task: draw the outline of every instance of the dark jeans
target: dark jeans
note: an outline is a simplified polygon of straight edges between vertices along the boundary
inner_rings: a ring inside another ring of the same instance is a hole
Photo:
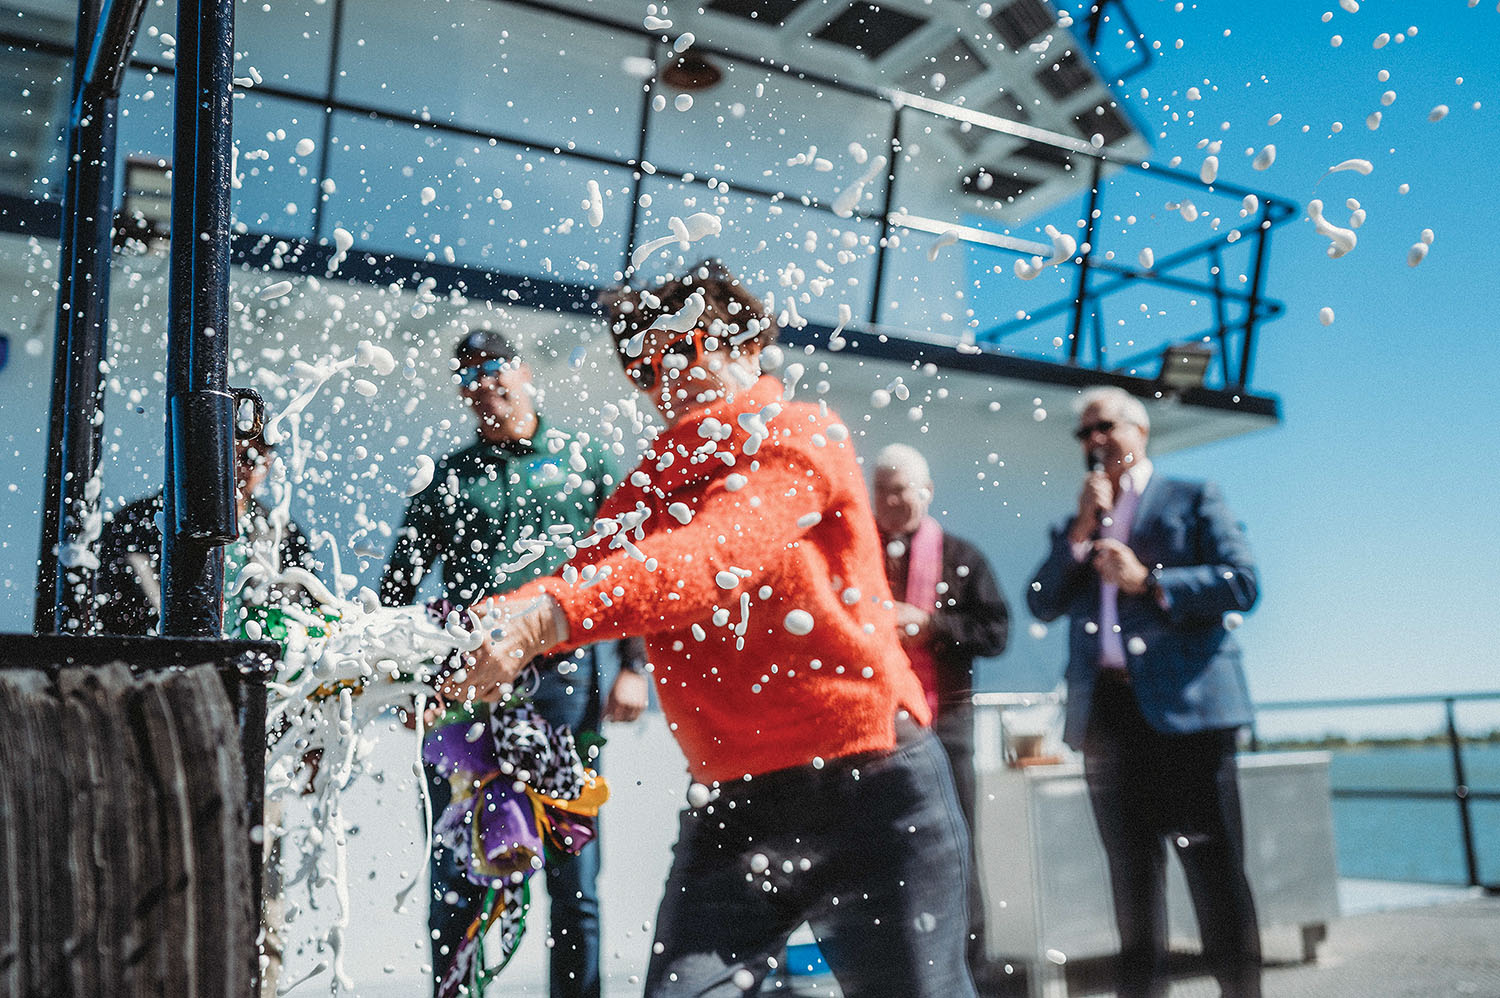
[[[1130,686],[1122,680],[1102,677],[1096,687],[1085,737],[1084,762],[1094,815],[1109,864],[1116,920],[1121,940],[1118,992],[1122,998],[1156,998],[1166,994],[1165,840],[1172,841],[1184,871],[1200,929],[1204,957],[1226,997],[1257,998],[1260,994],[1260,938],[1253,899],[1244,870],[1244,851],[1233,728],[1175,736],[1158,732],[1142,717]]]
[[[600,962],[600,910],[597,885],[600,868],[600,841],[597,837],[576,856],[548,852],[545,879],[551,905],[550,998],[599,998],[601,991]],[[441,979],[450,965],[453,950],[479,911],[486,889],[469,881],[445,848],[436,845],[430,864],[432,892],[429,920],[435,981]],[[565,661],[565,668],[544,671],[531,699],[538,713],[556,726],[567,726],[575,733],[598,730],[600,699],[597,669],[590,649]],[[440,814],[451,796],[448,782],[426,766],[434,815]],[[602,769],[598,755],[585,761],[592,769]]]
[[[660,910],[645,991],[646,998],[753,995],[791,932],[803,922],[810,922],[828,964],[847,998],[973,998],[974,988],[964,960],[968,847],[946,760],[935,737],[910,725],[897,749],[774,772],[729,785],[709,806],[685,809]]]
[[[972,702],[942,703],[932,729],[939,740],[949,761],[958,802],[971,841],[968,898],[969,925],[967,955],[971,970],[977,974],[986,967],[985,944],[985,914],[974,842],[976,797],[976,777],[973,760],[974,750],[973,709]]]

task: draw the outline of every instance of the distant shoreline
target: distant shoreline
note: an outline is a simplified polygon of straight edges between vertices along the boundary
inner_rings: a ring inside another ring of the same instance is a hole
[[[1397,749],[1431,747],[1445,747],[1450,743],[1446,733],[1435,733],[1422,736],[1354,737],[1330,733],[1314,738],[1286,738],[1259,741],[1260,751],[1279,750],[1298,750]],[[1465,746],[1500,745],[1500,727],[1485,734],[1460,736],[1459,743]]]

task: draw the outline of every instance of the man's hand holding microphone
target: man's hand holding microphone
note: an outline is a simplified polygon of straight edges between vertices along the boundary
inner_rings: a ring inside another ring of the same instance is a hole
[[[1104,452],[1095,448],[1086,455],[1088,470],[1079,494],[1078,513],[1070,529],[1068,539],[1077,551],[1088,544],[1088,560],[1103,582],[1117,586],[1122,593],[1139,596],[1146,591],[1149,571],[1126,544],[1117,539],[1100,537],[1101,531],[1115,506],[1115,486],[1105,470]]]

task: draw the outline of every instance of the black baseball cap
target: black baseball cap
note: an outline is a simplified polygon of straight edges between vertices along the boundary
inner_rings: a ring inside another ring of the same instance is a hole
[[[473,330],[461,339],[455,348],[454,357],[462,363],[490,359],[497,359],[507,363],[519,360],[519,354],[512,342],[500,332],[485,328]]]

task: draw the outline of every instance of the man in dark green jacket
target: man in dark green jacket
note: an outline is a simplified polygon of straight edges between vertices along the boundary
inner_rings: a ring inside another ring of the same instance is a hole
[[[461,607],[553,572],[575,552],[574,542],[592,532],[594,513],[618,482],[618,469],[602,442],[586,433],[552,426],[538,414],[531,372],[507,338],[491,330],[474,330],[459,343],[455,354],[460,392],[478,419],[478,440],[437,463],[431,483],[411,500],[382,583],[381,598],[388,606],[411,603],[425,574],[441,561],[442,596]],[[552,725],[569,727],[587,746],[603,719],[629,721],[638,718],[648,700],[643,644],[631,641],[579,650],[552,668],[543,668],[531,701]],[[548,857],[546,877],[551,903],[551,995],[555,998],[589,998],[600,995],[598,874],[600,849],[596,839],[577,856]],[[438,846],[430,862],[433,895],[430,913],[434,978],[442,980],[458,941],[477,913],[485,891],[467,880],[447,850]],[[449,796],[448,782],[429,770],[434,816],[441,813]],[[606,695],[604,684],[608,658],[617,658],[619,667]]]

